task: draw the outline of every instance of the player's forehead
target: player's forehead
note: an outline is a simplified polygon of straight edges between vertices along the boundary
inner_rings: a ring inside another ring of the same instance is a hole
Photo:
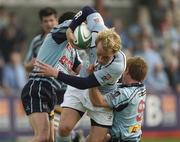
[[[112,56],[113,52],[111,48],[107,49],[104,49],[102,43],[100,42],[98,42],[96,46],[97,55],[108,56]]]
[[[50,14],[52,15],[44,16],[43,16],[41,21],[44,22],[42,21],[51,20],[56,20],[57,19],[55,14]]]

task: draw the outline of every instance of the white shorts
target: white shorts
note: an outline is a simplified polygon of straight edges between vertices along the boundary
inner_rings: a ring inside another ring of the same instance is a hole
[[[113,111],[109,109],[106,109],[102,107],[94,107],[91,102],[89,96],[89,94],[88,89],[84,90],[82,90],[69,86],[68,86],[66,91],[64,95],[64,101],[61,105],[61,107],[67,107],[72,108],[78,110],[82,112],[87,112],[87,115],[93,120],[97,123],[101,125],[111,126],[112,125],[113,117]]]

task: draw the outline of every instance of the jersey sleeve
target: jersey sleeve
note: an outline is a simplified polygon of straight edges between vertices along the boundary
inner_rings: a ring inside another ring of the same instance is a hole
[[[102,16],[97,12],[95,12],[87,16],[86,22],[87,22],[88,29],[92,32],[98,32],[103,30],[107,28],[104,24],[104,22]]]
[[[105,99],[111,108],[116,110],[120,110],[122,109],[128,104],[129,100],[128,92],[127,91],[122,89],[119,89],[115,91],[104,95]]]
[[[82,8],[74,17],[69,27],[70,27],[73,32],[79,24],[80,25],[83,21],[84,22],[88,16],[89,15],[96,12],[94,9],[88,6],[86,6]]]

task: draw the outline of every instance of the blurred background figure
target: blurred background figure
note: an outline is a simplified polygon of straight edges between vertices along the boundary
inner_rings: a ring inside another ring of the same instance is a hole
[[[132,54],[131,54],[133,49],[132,49],[133,47],[132,42],[129,37],[127,33],[124,28],[124,25],[122,19],[118,18],[115,18],[113,21],[113,27],[114,27],[116,32],[120,35],[122,41],[123,49],[122,49],[126,54],[126,56],[132,56]]]
[[[22,27],[19,23],[18,21],[19,21],[15,13],[11,12],[9,12],[8,15],[8,23],[4,27],[1,32],[0,35],[0,41],[1,51],[3,56],[5,60],[5,62],[8,62],[9,60],[10,52],[15,49],[18,49],[22,53],[25,48],[26,36],[26,35]]]
[[[6,91],[7,94],[8,92],[8,95],[18,95],[24,86],[26,82],[26,73],[21,61],[21,56],[20,51],[16,50],[12,50],[14,51],[11,51],[10,55],[10,59],[9,63],[4,66],[3,75],[3,86],[5,87]]]
[[[34,37],[31,42],[26,55],[25,56],[25,67],[27,72],[31,72],[33,67],[34,62],[40,48],[46,36],[52,29],[53,28],[58,25],[57,15],[57,11],[53,8],[49,7],[48,7],[41,9],[39,12],[39,16],[41,31],[41,33]]]
[[[151,39],[150,39],[146,37],[142,37],[141,39],[141,43],[139,47],[135,53],[135,56],[139,56],[144,58],[148,65],[148,73],[147,78],[145,82],[145,83],[147,86],[147,87],[157,91],[162,91],[168,89],[168,86],[169,84],[167,76],[164,70],[164,66],[161,58],[159,54],[153,49],[153,45],[152,44]]]

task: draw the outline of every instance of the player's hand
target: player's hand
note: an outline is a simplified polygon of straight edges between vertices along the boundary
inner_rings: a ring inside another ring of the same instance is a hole
[[[93,73],[95,68],[96,67],[92,64],[90,64],[86,71],[87,71],[87,72],[89,75]]]
[[[35,64],[36,58],[32,58],[29,62],[24,64],[25,68],[27,72],[31,72],[32,71],[34,66],[33,65]]]
[[[73,75],[74,76],[78,74],[76,73],[70,68],[68,68],[68,71],[69,75]]]
[[[71,28],[68,28],[66,32],[66,36],[68,41],[71,45],[71,46],[75,47],[74,42],[76,40],[74,36],[73,31],[72,32]]]
[[[54,68],[51,66],[47,64],[42,63],[38,61],[36,61],[34,65],[37,69],[38,67],[38,71],[37,75],[42,76],[53,77],[57,77],[59,72],[56,68]]]

